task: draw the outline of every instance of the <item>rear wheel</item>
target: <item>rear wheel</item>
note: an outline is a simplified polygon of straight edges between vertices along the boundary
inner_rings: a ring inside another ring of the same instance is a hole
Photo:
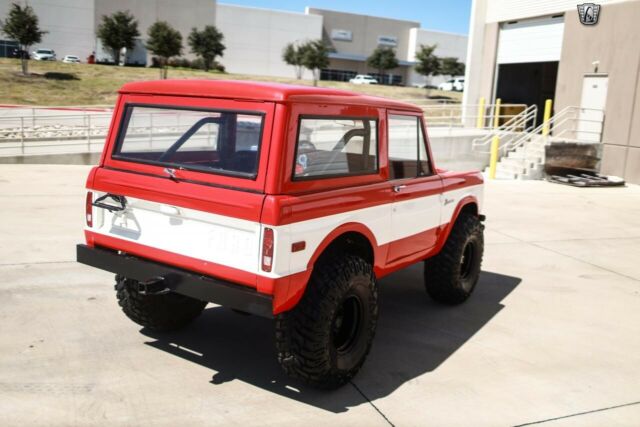
[[[424,276],[426,290],[433,299],[439,302],[452,305],[459,304],[467,300],[473,291],[479,278],[483,253],[483,231],[484,227],[477,216],[468,214],[462,214],[457,220],[444,246],[439,254],[425,261]]]
[[[160,332],[165,332],[178,330],[186,326],[202,313],[207,303],[190,297],[172,293],[157,295],[143,295],[138,292],[138,282],[118,275],[115,286],[118,303],[127,317],[141,326]]]
[[[276,317],[276,342],[279,362],[287,374],[300,379],[313,386],[324,388],[336,388],[348,382],[360,369],[370,349],[375,332],[378,311],[377,302],[377,291],[371,265],[361,258],[353,255],[343,255],[329,258],[317,266],[311,278],[304,296],[295,308]]]

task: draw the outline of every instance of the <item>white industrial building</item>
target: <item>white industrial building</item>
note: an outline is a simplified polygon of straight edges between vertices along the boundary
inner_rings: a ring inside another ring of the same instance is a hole
[[[490,102],[499,98],[502,102],[538,106],[537,124],[541,121],[545,100],[552,99],[555,115],[575,109],[580,113],[572,119],[581,140],[602,141],[601,173],[622,176],[629,182],[640,183],[640,0],[602,0],[585,5],[597,11],[597,22],[586,25],[581,22],[578,5],[584,2],[568,0],[473,0],[469,33],[469,47],[466,65],[466,86],[463,99],[466,104],[473,105],[483,98]]]
[[[226,49],[220,61],[228,72],[277,77],[294,77],[294,70],[282,61],[282,51],[288,43],[322,38],[334,47],[329,68],[322,71],[321,79],[346,80],[358,73],[376,73],[367,67],[366,59],[377,45],[394,46],[400,65],[397,70],[389,70],[389,77],[397,84],[437,84],[444,79],[440,76],[427,80],[413,71],[415,53],[421,44],[438,44],[436,55],[455,57],[464,63],[466,56],[466,36],[422,29],[417,22],[339,12],[308,7],[299,13],[218,3],[214,0],[0,0],[0,17],[5,17],[12,3],[31,4],[39,18],[41,28],[47,32],[40,44],[31,48],[54,48],[59,59],[68,54],[78,56],[83,60],[95,51],[98,60],[111,60],[111,53],[103,49],[95,35],[102,16],[120,10],[129,10],[138,21],[141,37],[133,50],[127,53],[127,63],[149,66],[151,59],[144,46],[148,26],[159,19],[167,21],[182,33],[185,47],[183,57],[192,58],[186,41],[191,28],[214,24],[224,34]],[[0,36],[0,55],[6,56],[11,43]],[[308,71],[304,78],[312,78]]]
[[[322,31],[322,17],[317,15],[310,15],[302,13],[247,7],[228,4],[217,4],[216,19],[216,26],[224,34],[226,49],[220,61],[225,67],[228,72],[279,77],[294,77],[294,69],[282,60],[282,53],[285,46],[289,43],[317,39],[321,37]],[[308,71],[305,77],[312,78]]]

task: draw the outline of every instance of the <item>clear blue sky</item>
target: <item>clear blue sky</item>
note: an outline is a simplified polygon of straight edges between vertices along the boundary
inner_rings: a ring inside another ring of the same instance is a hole
[[[411,20],[420,22],[422,28],[465,34],[468,33],[471,0],[394,0],[388,1],[358,0],[224,0],[218,2],[223,3],[300,12],[304,12],[305,6],[391,18]]]

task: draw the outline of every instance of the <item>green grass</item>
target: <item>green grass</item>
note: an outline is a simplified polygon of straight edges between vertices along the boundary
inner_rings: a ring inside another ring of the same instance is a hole
[[[8,59],[0,59],[0,103],[27,105],[109,105],[114,103],[117,95],[117,90],[124,84],[131,81],[159,79],[159,70],[150,68],[122,67],[81,64],[66,64],[59,62],[47,62],[29,61],[30,76],[21,76],[20,71],[20,64],[18,60]],[[345,89],[367,94],[398,99],[426,100],[427,93],[425,89],[371,85],[353,85],[348,83],[321,81],[318,86]],[[172,68],[169,72],[169,78],[186,79],[229,79],[263,81],[311,85],[310,81],[280,78],[209,72]],[[453,92],[442,92],[433,89],[429,95],[433,97],[445,97],[454,102],[460,102],[461,94]]]

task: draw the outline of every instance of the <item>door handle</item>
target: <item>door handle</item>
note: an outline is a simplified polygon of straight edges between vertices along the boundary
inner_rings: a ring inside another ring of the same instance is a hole
[[[407,187],[406,185],[396,185],[393,187],[393,191],[396,193],[398,193],[403,189]]]

